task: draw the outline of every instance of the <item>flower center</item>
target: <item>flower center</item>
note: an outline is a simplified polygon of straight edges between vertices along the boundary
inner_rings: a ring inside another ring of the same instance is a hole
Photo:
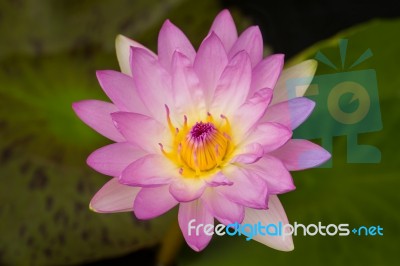
[[[206,121],[201,121],[195,122],[190,128],[188,125],[188,119],[184,115],[184,122],[181,128],[175,128],[171,121],[168,108],[166,105],[167,117],[168,123],[172,137],[171,151],[165,151],[163,144],[159,144],[164,155],[173,162],[178,165],[180,174],[186,177],[189,177],[205,175],[222,165],[232,149],[230,131],[230,125],[227,118],[221,114],[219,121],[215,121],[211,114],[208,114]]]
[[[205,171],[210,170],[219,165],[226,152],[228,145],[228,141],[220,131],[210,122],[205,123],[203,122],[197,122],[190,130],[182,144],[181,157],[184,162],[192,169],[196,171]]]

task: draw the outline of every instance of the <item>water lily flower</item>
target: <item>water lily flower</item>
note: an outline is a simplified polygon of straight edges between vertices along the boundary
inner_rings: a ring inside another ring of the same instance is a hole
[[[274,54],[263,59],[263,42],[261,32],[257,26],[249,27],[238,36],[234,22],[228,10],[223,10],[215,19],[208,34],[196,51],[184,33],[168,20],[163,24],[158,37],[158,55],[139,43],[119,35],[116,40],[116,49],[121,72],[111,70],[97,71],[97,77],[102,88],[113,103],[94,100],[85,100],[73,104],[73,108],[82,121],[104,136],[115,142],[93,152],[86,160],[89,166],[101,173],[113,177],[96,194],[89,205],[92,210],[103,213],[133,211],[137,219],[152,219],[179,205],[178,221],[185,240],[193,250],[202,251],[213,237],[202,232],[198,235],[188,233],[188,222],[195,218],[197,223],[214,224],[215,219],[226,225],[233,223],[289,223],[277,195],[296,189],[289,172],[317,166],[329,159],[331,154],[308,140],[292,139],[292,131],[304,121],[313,110],[314,102],[302,97],[307,86],[303,86],[295,95],[289,95],[285,87],[286,80],[299,77],[312,77],[316,69],[316,61],[310,60],[282,71],[285,57],[281,54]],[[253,239],[276,249],[286,251],[293,250],[292,237],[266,236],[259,235]]]

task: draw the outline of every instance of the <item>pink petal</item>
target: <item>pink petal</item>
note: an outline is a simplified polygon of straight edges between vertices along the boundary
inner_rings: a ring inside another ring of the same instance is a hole
[[[228,116],[236,110],[240,106],[244,103],[247,97],[250,86],[251,78],[251,66],[249,58],[246,52],[242,51],[235,56],[229,63],[222,74],[217,86],[214,97],[213,102],[211,106],[211,112],[215,113],[218,115],[223,114]]]
[[[229,59],[233,58],[237,53],[243,50],[247,52],[250,58],[251,64],[254,68],[262,59],[263,53],[263,42],[262,35],[258,26],[253,26],[246,29],[239,37],[233,46],[229,51],[228,55]]]
[[[102,71],[98,71],[96,72],[98,80],[101,86],[106,94],[121,111],[127,111],[144,114],[148,114],[148,110],[144,105],[138,94],[132,78],[122,73],[110,70],[106,70]]]
[[[171,196],[168,190],[168,186],[159,186],[161,187],[148,188],[144,188],[140,190],[135,199],[133,207],[135,215],[138,219],[151,219],[159,216],[165,213],[171,209],[179,203]]]
[[[135,47],[145,49],[155,58],[157,58],[157,56],[151,51],[147,48],[141,44],[122,35],[118,35],[116,39],[116,52],[121,71],[123,73],[131,76],[132,75],[130,63],[130,58],[131,46]]]
[[[295,189],[295,184],[294,186],[293,180],[290,174],[284,165],[281,160],[269,155],[265,155],[259,160],[253,164],[245,166],[253,171],[257,172],[258,176],[267,182],[268,191],[270,195],[273,194],[280,194],[288,192]]]
[[[288,224],[288,220],[286,216],[285,212],[277,196],[271,195],[268,202],[268,210],[257,210],[249,208],[245,208],[245,216],[244,220],[242,224],[256,224],[259,222],[264,225],[273,224],[277,225],[280,221],[284,225]],[[260,234],[253,237],[254,240],[275,249],[282,251],[290,251],[294,249],[293,241],[291,235],[285,236],[272,236],[267,234],[264,236]]]
[[[264,114],[271,100],[273,93],[271,89],[262,89],[255,93],[255,95],[244,103],[244,104],[237,109],[234,116],[232,126],[234,127],[235,139],[242,140],[247,133],[256,125],[259,120]]]
[[[298,97],[302,97],[308,88],[309,82],[310,84],[317,68],[317,62],[312,59],[303,62],[299,64],[283,70],[274,90],[274,94],[273,99],[271,105],[281,102],[286,101],[292,98]],[[301,79],[304,81],[301,87],[296,88],[295,92],[289,92],[287,86],[287,82],[293,79]]]
[[[181,203],[179,207],[178,220],[180,228],[187,243],[192,249],[198,252],[202,250],[207,246],[211,239],[213,235],[208,235],[204,233],[204,230],[198,230],[198,234],[196,234],[196,229],[189,227],[189,225],[195,227],[200,224],[204,225],[209,224],[214,225],[214,218],[210,212],[206,208],[200,200],[198,200],[188,203]],[[203,227],[199,229],[204,229]]]
[[[173,100],[171,78],[170,74],[163,68],[157,60],[153,58],[151,54],[145,50],[138,48],[132,48],[131,57],[131,62],[133,74],[133,77],[138,93],[144,104],[155,119],[161,122],[165,122],[165,104],[173,107]]]
[[[168,20],[166,20],[163,25],[159,33],[158,40],[158,54],[160,63],[165,69],[169,70],[171,66],[172,57],[174,52],[177,50],[185,55],[193,63],[196,54],[195,50],[190,42],[183,32],[177,27]]]
[[[258,125],[245,141],[245,143],[257,143],[261,144],[264,150],[264,154],[270,152],[280,147],[284,144],[290,139],[292,135],[292,131],[286,127],[278,123],[267,122]]]
[[[274,88],[279,77],[282,71],[284,63],[284,54],[274,54],[267,57],[260,62],[253,68],[252,75],[251,90],[250,94],[251,94],[261,89],[265,88],[269,88],[273,89]]]
[[[276,150],[270,154],[280,159],[284,163],[286,168],[291,171],[301,170],[318,166],[322,164],[331,158],[331,154],[321,147],[307,140],[293,139],[288,141],[285,145]]]
[[[216,17],[210,29],[209,33],[214,32],[219,38],[222,42],[224,46],[226,51],[229,51],[232,47],[235,42],[236,42],[238,34],[237,33],[236,27],[232,17],[229,11],[225,9],[225,10],[221,11]]]
[[[117,130],[112,122],[110,114],[118,111],[117,107],[113,104],[106,102],[95,100],[83,100],[85,101],[76,102],[72,104],[72,108],[80,119],[86,124],[102,135],[116,142],[122,142],[126,140]]]
[[[234,184],[231,186],[221,186],[214,188],[217,192],[222,194],[228,199],[241,205],[253,208],[261,209],[265,209],[267,206],[266,200],[268,191],[266,182],[256,175],[244,168],[232,165],[231,165],[224,168],[223,172]]]
[[[261,158],[262,157],[264,153],[263,146],[258,143],[252,143],[250,144],[245,146],[241,148],[239,148],[238,152],[239,154],[234,157],[231,161],[230,163],[251,164],[255,162]]]
[[[221,41],[215,33],[211,32],[209,36],[204,40],[200,46],[195,59],[194,64],[194,69],[199,78],[205,93],[206,101],[208,104],[214,95],[215,90],[219,79],[220,79],[221,75],[228,63],[228,60],[226,52]]]
[[[133,204],[136,196],[140,189],[141,188],[125,186],[119,183],[117,178],[114,178],[109,181],[97,192],[93,198],[90,203],[90,207],[93,211],[101,213],[124,212],[133,210]]]
[[[161,185],[168,184],[174,176],[179,174],[178,169],[166,158],[162,155],[151,154],[143,157],[135,161],[128,166],[122,173],[120,180],[121,183],[132,186],[148,187]]]
[[[87,162],[88,165],[97,171],[103,174],[113,176],[119,176],[126,167],[133,162],[144,155],[146,153],[138,147],[127,142],[121,142],[119,143],[114,143],[103,147],[95,151],[88,157]]]
[[[288,101],[281,102],[269,107],[268,108],[264,116],[259,122],[276,122],[281,124],[292,130],[293,130],[303,123],[309,116],[312,112],[316,104],[313,101],[303,97],[298,97],[300,98],[295,98]]]
[[[206,106],[204,101],[204,97],[203,90],[201,89],[199,80],[193,69],[192,65],[190,61],[186,56],[181,53],[176,51],[173,56],[172,67],[172,86],[174,102],[175,102],[174,108],[176,112],[180,112],[183,119],[183,115],[201,113],[206,113]],[[193,119],[197,119],[200,117],[193,117]]]
[[[144,115],[134,113],[122,112],[116,112],[111,115],[115,125],[121,133],[129,142],[142,148],[142,149],[151,153],[159,153],[160,149],[158,143],[162,142],[162,137],[166,136],[165,131],[165,127],[161,124],[152,118]]]
[[[169,190],[173,197],[180,202],[187,202],[192,201],[200,197],[203,193],[206,187],[206,183],[201,179],[195,178],[178,178],[172,182],[169,188]]]
[[[205,182],[208,184],[206,185],[212,187],[221,186],[229,186],[233,184],[233,182],[231,181],[224,175],[220,172],[216,173],[218,174],[213,175],[205,180]]]
[[[216,218],[222,223],[226,225],[231,224],[236,222],[241,223],[244,218],[244,207],[227,199],[227,198],[208,189],[204,194],[201,199],[204,204],[211,214]]]

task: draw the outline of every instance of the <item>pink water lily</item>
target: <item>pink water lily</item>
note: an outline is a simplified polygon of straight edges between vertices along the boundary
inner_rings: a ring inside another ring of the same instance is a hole
[[[199,251],[205,248],[211,239],[210,234],[188,235],[188,222],[195,218],[197,223],[214,224],[215,219],[226,225],[232,223],[289,223],[277,195],[296,189],[289,171],[300,170],[317,166],[329,159],[331,155],[320,147],[306,140],[292,139],[292,131],[308,117],[314,108],[314,102],[302,97],[307,87],[303,85],[294,98],[286,92],[285,83],[289,78],[312,77],[316,69],[316,61],[310,60],[282,71],[285,57],[281,54],[274,54],[263,59],[263,45],[262,36],[258,27],[250,27],[238,36],[236,28],[229,11],[224,10],[215,19],[208,34],[196,52],[184,33],[168,20],[163,25],[158,36],[158,56],[139,43],[119,35],[116,40],[117,54],[122,73],[110,70],[97,72],[97,77],[102,88],[113,103],[94,100],[88,100],[74,103],[73,108],[80,119],[99,133],[115,142],[97,150],[90,155],[86,163],[97,171],[113,178],[96,193],[90,204],[92,210],[103,213],[133,211],[137,219],[152,219],[179,205],[178,221],[185,240],[192,249]],[[255,240],[279,250],[288,251],[293,249],[292,237],[266,236],[256,236]]]

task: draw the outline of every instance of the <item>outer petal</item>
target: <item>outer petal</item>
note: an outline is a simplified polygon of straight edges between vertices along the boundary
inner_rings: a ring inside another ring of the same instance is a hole
[[[195,226],[199,224],[214,224],[214,219],[212,215],[200,200],[198,200],[188,203],[181,203],[179,209],[178,220],[180,228],[187,243],[192,249],[198,252],[202,250],[207,246],[211,239],[213,235],[208,235],[204,233],[204,230],[199,230],[198,236],[196,233],[196,229],[190,227],[190,226]]]
[[[130,64],[130,55],[131,47],[135,47],[145,49],[155,58],[157,58],[157,56],[151,51],[141,44],[122,35],[118,35],[116,39],[116,51],[117,57],[122,73],[126,74],[131,76],[132,74]]]
[[[170,195],[168,190],[168,186],[159,186],[161,187],[148,188],[144,188],[140,190],[135,199],[133,207],[135,215],[138,219],[151,219],[159,216],[171,209],[179,203]]]
[[[103,213],[123,212],[128,211],[132,211],[133,207],[133,203],[138,192],[139,192],[140,188],[126,186],[119,183],[117,178],[114,178],[109,181],[97,192],[93,198],[90,203],[90,209],[96,212]]]
[[[114,143],[103,147],[95,151],[88,157],[87,162],[88,165],[97,171],[103,174],[113,176],[119,176],[126,167],[131,163],[141,157],[146,153],[137,146],[131,144],[127,142],[121,142],[119,143]]]
[[[201,199],[204,204],[214,217],[216,218],[222,223],[226,225],[231,224],[236,222],[241,223],[244,218],[244,207],[241,205],[233,202],[229,200],[225,197],[219,194],[218,194],[211,190],[207,190]]]
[[[245,166],[253,171],[257,172],[260,177],[267,182],[268,190],[269,194],[280,194],[288,192],[295,189],[295,184],[294,186],[293,180],[290,174],[282,162],[278,159],[272,156],[268,155],[264,155],[260,160],[253,164]]]
[[[251,66],[249,58],[246,52],[242,51],[235,56],[230,62],[222,74],[217,86],[214,97],[213,102],[211,106],[211,112],[216,112],[218,115],[223,114],[228,116],[233,113],[236,109],[244,103],[247,97],[250,88],[251,78]]]
[[[111,103],[95,100],[86,100],[82,101],[73,103],[72,107],[79,118],[86,124],[102,135],[116,142],[122,142],[126,140],[117,130],[112,122],[110,114],[114,112],[118,111],[117,107]]]
[[[169,190],[173,197],[180,202],[187,202],[192,201],[200,197],[203,193],[206,187],[206,182],[205,184],[204,180],[193,178],[178,178],[172,182],[169,188]]]
[[[214,32],[211,32],[209,36],[204,40],[200,46],[195,59],[194,65],[194,69],[199,78],[203,88],[207,103],[210,103],[213,96],[219,79],[220,79],[221,75],[228,63],[228,58],[222,42]]]
[[[127,185],[136,186],[141,186],[145,187],[158,186],[162,185],[167,184],[171,181],[174,175],[178,175],[178,169],[163,156],[159,155],[151,154],[143,157],[135,161],[128,166],[122,173],[120,178],[120,182]]]
[[[131,59],[132,70],[134,74],[133,78],[140,97],[147,108],[154,118],[161,122],[165,122],[165,112],[164,105],[166,104],[172,106],[173,102],[173,98],[171,84],[171,77],[170,75],[150,53],[143,49],[137,48],[132,48]]]
[[[263,42],[262,35],[258,26],[253,26],[246,29],[240,36],[233,46],[229,51],[228,56],[231,60],[237,53],[244,50],[249,54],[250,60],[253,67],[257,65],[262,59],[263,53]]]
[[[200,121],[200,117],[192,117],[197,116],[201,113],[206,113],[206,107],[204,99],[204,93],[200,86],[199,80],[193,69],[192,64],[187,57],[180,52],[176,51],[173,56],[172,67],[172,87],[174,102],[175,103],[174,107],[175,111],[180,112],[181,115],[188,115],[192,118]]]
[[[288,170],[293,171],[297,170],[301,170],[318,166],[330,159],[331,157],[330,153],[321,147],[307,140],[293,139],[288,141],[285,145],[278,149],[272,152],[271,155],[275,156],[281,160],[282,160]]]
[[[148,110],[143,103],[138,94],[132,78],[122,73],[111,70],[106,70],[102,71],[98,71],[96,72],[98,80],[101,86],[106,94],[121,111],[127,111],[144,114],[148,114]]]
[[[298,97],[302,97],[307,90],[308,86],[311,82],[317,68],[317,61],[310,59],[284,70],[281,75],[274,90],[274,96],[271,104],[275,104],[281,102],[286,101],[292,98]],[[289,92],[287,86],[287,82],[292,79],[299,79],[303,79],[304,83],[301,87],[297,88],[295,92]]]
[[[173,54],[177,49],[186,56],[193,63],[196,54],[195,50],[190,42],[183,32],[177,27],[168,20],[166,20],[163,25],[159,33],[158,40],[158,54],[160,63],[164,68],[168,70],[170,69]]]
[[[292,135],[292,131],[286,127],[278,123],[267,122],[258,125],[250,135],[246,138],[245,143],[257,143],[261,144],[264,150],[264,154],[270,152],[280,147],[284,144],[290,139]]]
[[[269,224],[278,224],[280,221],[284,225],[288,224],[288,220],[286,216],[285,212],[277,196],[271,195],[269,198],[268,204],[269,210],[258,210],[247,208],[245,210],[245,218],[242,224],[246,224],[247,223],[251,224],[255,224],[259,222],[264,225]],[[291,236],[273,236],[267,235],[263,236],[259,234],[253,238],[256,241],[275,249],[283,251],[290,251],[294,249],[293,241]]]
[[[282,71],[284,63],[284,54],[274,54],[269,56],[260,62],[253,68],[252,75],[251,89],[250,93],[251,95],[255,92],[261,89],[265,88],[269,88],[273,89],[275,86]]]
[[[259,122],[276,122],[286,126],[290,129],[293,130],[303,123],[309,116],[312,112],[316,104],[313,101],[303,97],[298,97],[300,98],[295,98],[288,101],[278,103],[268,108],[264,116]]]
[[[253,208],[260,209],[264,209],[268,206],[266,200],[268,191],[266,182],[256,175],[244,168],[232,165],[231,166],[225,167],[223,171],[226,176],[234,183],[232,186],[222,186],[214,188],[217,192],[223,195],[228,199],[241,205]]]
[[[162,142],[162,137],[166,135],[165,132],[165,127],[150,117],[143,115],[134,113],[122,112],[116,112],[111,115],[115,125],[125,138],[131,143],[140,147],[144,150],[150,153],[159,153],[159,147],[158,143]]]
[[[238,34],[237,33],[236,27],[232,17],[229,11],[225,9],[225,10],[221,11],[216,17],[210,29],[210,33],[215,32],[224,45],[226,51],[229,51],[232,47],[235,42],[236,42]]]
[[[235,135],[234,137],[239,141],[243,140],[245,135],[256,125],[259,120],[264,114],[271,100],[272,96],[272,89],[262,89],[257,92],[254,96],[245,102],[242,106],[237,109],[233,118],[234,124],[233,122],[232,126],[238,125],[234,129]]]

